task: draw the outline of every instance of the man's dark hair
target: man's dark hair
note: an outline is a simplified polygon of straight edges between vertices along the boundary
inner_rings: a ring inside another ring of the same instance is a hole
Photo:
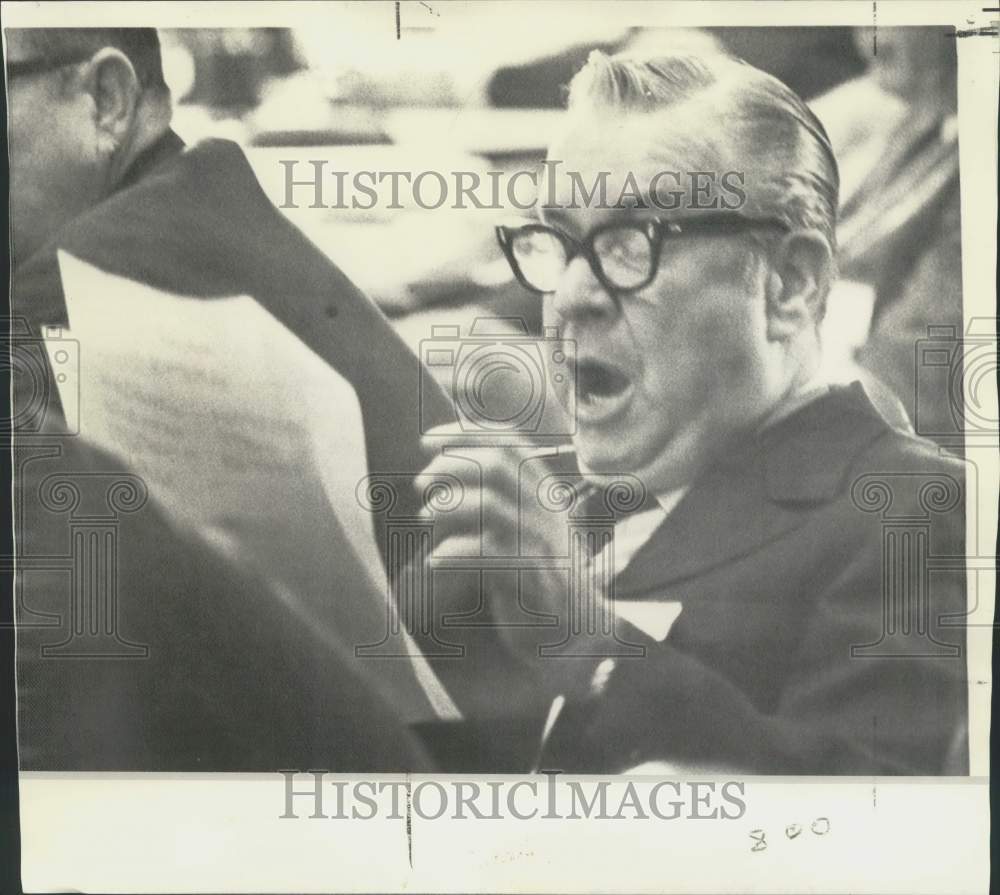
[[[114,47],[127,56],[136,72],[139,82],[143,89],[159,92],[168,90],[163,74],[159,37],[155,28],[29,28],[18,30],[28,41],[40,58],[55,63],[68,58],[77,58],[95,53],[105,47]]]

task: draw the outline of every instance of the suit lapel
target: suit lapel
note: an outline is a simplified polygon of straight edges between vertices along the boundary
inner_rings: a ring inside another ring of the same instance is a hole
[[[693,487],[684,499],[638,552],[616,581],[615,592],[620,597],[645,595],[656,596],[665,586],[697,574],[751,552],[791,529],[798,523],[798,515],[766,500],[762,475],[748,475],[741,478],[716,472]]]
[[[662,598],[665,587],[755,552],[803,523],[814,507],[829,502],[849,487],[849,468],[854,456],[889,427],[870,403],[859,382],[847,387],[836,387],[753,439],[741,451],[702,476],[615,581],[615,594],[622,598]]]

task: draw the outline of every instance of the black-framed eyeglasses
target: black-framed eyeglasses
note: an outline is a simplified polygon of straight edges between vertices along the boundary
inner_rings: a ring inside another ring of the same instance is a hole
[[[605,289],[617,293],[637,291],[650,284],[656,276],[665,244],[687,234],[712,235],[735,234],[757,229],[789,229],[785,223],[776,219],[756,219],[736,214],[716,213],[675,220],[657,218],[604,224],[594,229],[580,242],[560,230],[540,223],[516,227],[497,226],[495,233],[516,278],[528,290],[542,294],[554,293],[563,274],[573,259],[581,255],[586,258],[595,276]]]
[[[23,60],[5,61],[5,68],[6,77],[8,81],[18,77],[22,77],[54,71],[59,69],[84,62],[93,57],[93,52],[54,59],[40,58]]]

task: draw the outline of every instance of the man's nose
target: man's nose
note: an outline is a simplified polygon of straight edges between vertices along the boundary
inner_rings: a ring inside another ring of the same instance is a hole
[[[617,302],[597,279],[586,258],[579,256],[570,262],[553,297],[553,310],[562,318],[568,321],[583,322],[613,317],[619,311]]]

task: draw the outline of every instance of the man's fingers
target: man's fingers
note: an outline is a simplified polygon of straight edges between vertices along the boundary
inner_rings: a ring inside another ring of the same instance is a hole
[[[426,468],[420,477],[423,484],[435,477],[458,479],[466,491],[485,488],[493,490],[504,499],[515,502],[536,501],[536,493],[539,483],[554,470],[553,464],[559,456],[555,447],[535,446],[517,446],[501,449],[466,445],[446,448]]]
[[[440,515],[435,526],[435,543],[441,545],[450,540],[460,540],[462,544],[469,543],[481,544],[482,548],[468,553],[487,555],[513,555],[517,553],[518,533],[520,529],[517,506],[509,501],[501,498],[494,492],[488,491],[470,499],[468,494],[461,507],[452,512]]]

